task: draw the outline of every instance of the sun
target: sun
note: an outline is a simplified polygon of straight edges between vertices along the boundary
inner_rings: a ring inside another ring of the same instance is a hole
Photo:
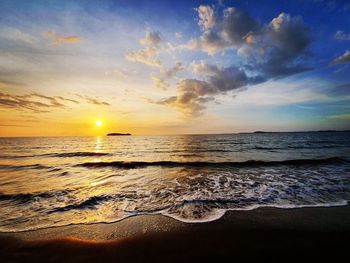
[[[95,122],[96,126],[100,127],[101,125],[102,127],[103,122],[100,120],[96,120]]]

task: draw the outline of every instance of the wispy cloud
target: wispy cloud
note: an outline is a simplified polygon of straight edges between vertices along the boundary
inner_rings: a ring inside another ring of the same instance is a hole
[[[51,44],[55,45],[59,45],[62,43],[70,44],[74,44],[80,42],[81,40],[82,39],[78,36],[74,35],[56,35],[55,32],[51,31],[48,31],[43,34],[51,39]]]
[[[308,110],[312,110],[316,108],[312,106],[299,105],[296,105],[297,108]]]
[[[21,43],[31,45],[37,42],[37,39],[33,36],[17,28],[9,27],[5,27],[5,26],[0,28],[0,37],[7,40],[14,41],[18,43]]]
[[[52,41],[52,44],[57,45],[61,44],[62,43],[74,44],[79,42],[81,41],[80,37],[76,36],[70,36],[58,35],[60,36],[55,36]]]
[[[335,39],[342,40],[350,40],[350,33],[345,33],[344,31],[338,30],[335,34],[335,36],[334,34]]]
[[[23,110],[28,110],[36,112],[45,112],[50,111],[50,109],[66,108],[70,104],[78,104],[82,103],[77,100],[72,99],[61,96],[49,96],[34,92],[21,95],[18,95],[0,92],[0,108],[9,108]],[[86,96],[76,94],[76,96],[81,97],[86,103],[102,106],[110,106],[110,103]]]
[[[130,52],[126,55],[126,59],[133,62],[138,62],[152,67],[156,67],[160,68],[162,65],[160,61],[157,57],[158,54],[162,46],[162,40],[159,33],[157,32],[148,32],[144,38],[140,40],[140,43],[145,46],[144,48],[136,51]]]
[[[96,105],[106,106],[110,106],[111,104],[107,102],[99,100],[96,98],[92,98],[90,97],[77,94],[74,94],[77,96],[83,99],[88,103]]]
[[[166,90],[170,85],[169,81],[173,78],[174,78],[177,73],[185,69],[182,63],[180,62],[176,62],[176,64],[172,67],[167,69],[161,68],[159,74],[152,74],[151,77],[156,87],[163,90]]]
[[[332,115],[327,118],[333,119],[346,120],[350,120],[350,113],[346,113],[344,114]]]
[[[9,108],[23,110],[28,110],[36,112],[40,112],[47,111],[52,108],[63,108],[66,106],[63,102],[71,102],[78,103],[77,101],[65,98],[60,96],[54,97],[47,96],[40,94],[36,93],[32,93],[21,95],[16,95],[4,93],[0,92],[0,107],[5,108]]]
[[[341,64],[350,63],[350,51],[348,50],[346,51],[345,52],[345,53],[335,58],[330,64],[331,65]]]
[[[156,56],[158,53],[157,49],[153,47],[146,47],[143,49],[131,52],[126,55],[126,59],[133,62],[137,62],[142,63],[149,66],[154,67],[161,67],[161,63],[160,61]]]

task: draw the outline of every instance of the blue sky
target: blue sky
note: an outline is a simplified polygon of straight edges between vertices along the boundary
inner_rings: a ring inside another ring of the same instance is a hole
[[[130,131],[137,134],[212,133],[266,130],[282,131],[293,130],[350,129],[350,2],[321,0],[269,1],[132,1],[103,0],[99,1],[29,1],[1,0],[0,5],[0,116],[3,135],[64,135],[95,134],[111,130]],[[99,130],[89,128],[95,119],[104,119],[105,126]],[[44,121],[46,129],[40,129]]]

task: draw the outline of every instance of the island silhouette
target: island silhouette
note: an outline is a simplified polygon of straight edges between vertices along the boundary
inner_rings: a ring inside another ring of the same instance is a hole
[[[131,136],[131,134],[129,133],[108,133],[107,136]]]

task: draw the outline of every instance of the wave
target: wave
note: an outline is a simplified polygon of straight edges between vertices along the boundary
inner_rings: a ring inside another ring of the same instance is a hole
[[[100,156],[104,156],[109,155],[109,153],[95,152],[67,152],[65,153],[50,153],[31,155],[0,155],[0,159],[19,159],[24,158],[43,157],[60,157],[64,158],[73,157],[87,157]]]
[[[37,198],[49,198],[67,195],[68,194],[72,191],[70,190],[62,190],[64,191],[51,192],[31,193],[8,194],[4,194],[0,193],[0,201],[13,201],[20,204],[24,204],[33,200]]]
[[[0,159],[17,159],[26,158],[35,157],[35,155],[0,155]]]
[[[278,147],[274,147],[256,146],[252,147],[252,149],[257,150],[281,150],[298,149],[322,149],[329,148],[327,149],[334,148],[345,148],[349,146],[339,145],[329,145],[327,146],[292,146]]]
[[[327,164],[346,163],[347,161],[346,159],[339,157],[331,157],[333,158],[315,159],[299,159],[279,161],[271,161],[251,160],[243,162],[204,162],[200,161],[196,162],[184,162],[166,161],[144,162],[138,161],[126,162],[122,161],[100,162],[87,162],[76,165],[78,166],[89,167],[93,168],[106,167],[111,167],[127,169],[142,168],[151,166],[172,167],[181,167],[185,166],[194,167],[243,167],[269,166],[290,165],[314,165]]]
[[[29,165],[0,165],[0,169],[13,170],[30,169],[40,169],[38,170],[45,169],[53,169],[53,167],[45,165],[39,164],[33,164]]]
[[[47,156],[56,157],[85,157],[100,156],[104,156],[109,155],[109,153],[95,152],[69,152],[67,153],[59,153],[47,154]]]
[[[111,199],[113,197],[109,195],[103,195],[101,196],[93,196],[86,200],[80,203],[76,204],[68,205],[63,207],[55,208],[50,211],[50,213],[67,211],[72,210],[77,210],[89,208],[90,209],[96,209],[96,205],[104,201],[107,201]]]
[[[258,150],[283,150],[286,148],[280,147],[268,147],[260,146],[256,146],[254,147],[253,148],[253,149]]]

